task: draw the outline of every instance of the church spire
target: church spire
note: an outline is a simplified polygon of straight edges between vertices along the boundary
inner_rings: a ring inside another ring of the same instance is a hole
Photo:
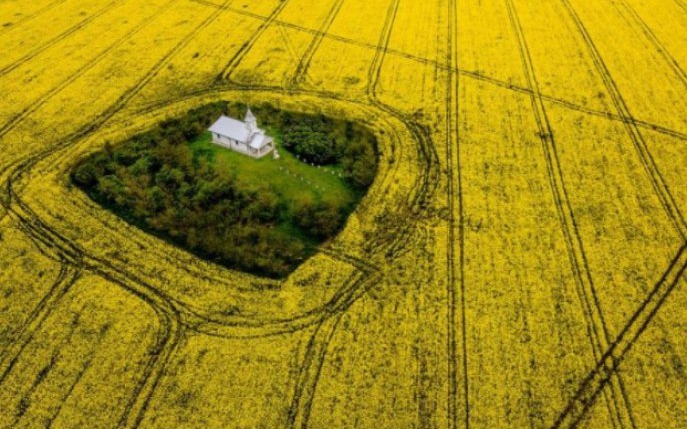
[[[248,107],[244,121],[249,128],[254,129],[252,130],[257,129],[257,119],[252,112],[250,108],[251,107]]]

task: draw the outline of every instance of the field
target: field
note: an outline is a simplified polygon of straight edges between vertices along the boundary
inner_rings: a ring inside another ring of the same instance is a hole
[[[687,14],[686,0],[464,0],[322,0],[148,0],[0,0],[0,362],[0,428],[412,428],[679,429],[687,427]],[[340,234],[283,281],[260,278],[207,263],[122,221],[69,183],[69,172],[81,158],[195,107],[217,100],[272,104],[283,109],[348,118],[376,131],[381,158],[377,178]]]

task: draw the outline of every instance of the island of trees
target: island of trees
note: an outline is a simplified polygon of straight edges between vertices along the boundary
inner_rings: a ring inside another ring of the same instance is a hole
[[[207,128],[221,114],[239,118],[245,107],[237,103],[217,102],[194,109],[182,117],[167,120],[150,130],[117,144],[106,143],[104,149],[82,160],[71,173],[71,180],[94,200],[132,224],[204,258],[234,269],[275,278],[284,277],[315,252],[320,244],[336,234],[375,178],[378,157],[375,137],[366,127],[347,120],[280,110],[266,104],[252,107],[276,142],[281,156],[277,159],[269,156],[256,160],[212,144]]]

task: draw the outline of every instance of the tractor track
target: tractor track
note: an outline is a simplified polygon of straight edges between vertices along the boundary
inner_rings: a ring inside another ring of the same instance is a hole
[[[301,365],[301,369],[298,374],[294,395],[287,417],[287,427],[292,428],[307,429],[312,406],[312,398],[314,398],[316,388],[324,362],[329,344],[344,313],[338,313],[327,319],[318,325],[308,344],[305,357]]]
[[[448,408],[448,429],[456,429],[460,426],[469,429],[470,422],[469,370],[468,364],[467,341],[466,298],[464,243],[465,236],[463,183],[460,150],[459,102],[460,92],[460,76],[449,72],[445,108],[445,137],[447,172],[447,185],[446,189],[449,213],[448,223],[447,258],[447,308]],[[457,27],[459,20],[457,0],[449,0],[448,21],[448,45],[446,63],[450,69],[459,69],[458,58],[458,40]],[[462,364],[459,369],[459,353],[463,354],[460,360]],[[462,378],[462,388],[459,388],[459,378]],[[460,331],[456,328],[460,319]],[[459,415],[461,406],[463,415]],[[456,256],[456,242],[458,247]]]
[[[17,195],[13,195],[10,211],[12,216],[26,228],[26,232],[49,248],[53,257],[68,260],[80,259],[81,271],[93,273],[117,285],[124,290],[139,298],[151,307],[156,314],[160,323],[156,344],[150,351],[150,357],[143,371],[141,382],[135,387],[135,395],[127,405],[120,424],[123,427],[135,427],[139,423],[148,401],[170,356],[175,349],[182,329],[179,313],[167,299],[152,287],[137,279],[133,280],[131,275],[112,266],[109,261],[92,258],[41,220]],[[67,291],[57,293],[66,288],[66,286],[55,288],[43,299],[52,304],[38,313],[47,315]],[[24,345],[15,342],[13,347],[22,347],[15,356],[19,356]],[[74,283],[75,279],[67,283],[68,287]],[[11,366],[3,374],[10,373]]]
[[[81,274],[80,270],[72,266],[65,261],[61,261],[60,270],[49,291],[38,304],[30,313],[26,319],[17,330],[9,346],[5,349],[0,357],[0,385],[2,385],[18,361],[21,354],[51,312],[52,309],[70,289],[73,284],[79,279]]]
[[[505,0],[506,6],[511,24],[516,36],[522,63],[523,72],[532,91],[531,101],[535,120],[544,155],[551,192],[558,214],[578,292],[580,298],[594,357],[597,360],[610,345],[610,335],[590,272],[584,246],[565,183],[554,136],[543,100],[533,94],[538,93],[539,86],[526,38],[515,7],[512,0]],[[608,408],[615,428],[637,428],[623,381],[618,373],[611,379],[611,398],[607,397]]]
[[[329,29],[335,20],[339,13],[345,0],[335,0],[335,2],[314,36],[300,60],[297,66],[294,74],[289,81],[287,85],[288,88],[294,88],[302,85],[307,75],[311,63],[314,56],[325,37],[328,33]]]
[[[89,61],[66,79],[34,101],[28,106],[13,116],[4,124],[0,128],[0,139],[8,133],[33,113],[42,107],[48,101],[67,87],[109,55],[114,50],[130,39],[133,36],[147,26],[150,22],[147,18],[140,23],[115,42]],[[177,0],[172,0],[156,11],[154,15],[159,14],[170,8]]]
[[[632,17],[636,24],[640,27],[642,32],[667,63],[685,88],[687,89],[687,74],[680,64],[660,40],[649,26],[626,0],[617,0],[622,6]],[[619,9],[617,3],[613,2],[614,6]]]
[[[58,344],[54,349],[48,363],[37,372],[29,388],[21,394],[21,398],[18,406],[14,412],[13,420],[9,428],[14,428],[18,427],[18,423],[23,419],[32,402],[31,398],[44,382],[46,377],[53,371],[55,366],[60,360],[63,348],[67,347],[74,336],[79,325],[80,313],[76,313],[71,319],[68,329],[60,340]]]
[[[629,137],[632,142],[641,163],[664,210],[678,233],[683,239],[687,239],[687,224],[677,205],[673,196],[655,162],[653,157],[641,132],[633,120],[629,109],[615,81],[612,77],[608,68],[586,27],[569,0],[561,0],[571,19],[582,36],[591,55],[596,69],[603,81],[606,89],[610,96],[617,113],[621,118]]]
[[[221,81],[225,79],[231,80],[230,76],[235,70],[245,56],[264,32],[276,20],[279,15],[289,3],[289,0],[280,0],[277,6],[262,22],[250,37],[240,47],[221,70],[217,77],[217,81]],[[226,4],[222,7],[218,8],[218,10],[229,10],[228,5]]]
[[[577,428],[611,380],[619,370],[622,363],[641,335],[647,328],[672,292],[679,286],[680,281],[684,281],[687,268],[687,243],[684,243],[660,279],[653,287],[645,300],[641,303],[609,347],[603,354],[593,369],[585,376],[574,396],[566,405],[553,424],[550,429],[573,429]]]
[[[47,12],[51,9],[61,4],[66,2],[68,0],[57,0],[48,4],[44,7],[39,9],[33,13],[28,15],[24,16],[16,22],[10,27],[6,29],[3,33],[9,33],[15,29],[20,27],[43,14]]]
[[[35,238],[42,240],[48,245],[52,245],[67,258],[74,257],[87,258],[77,247],[40,220],[21,199],[18,195],[14,194],[12,186],[29,170],[37,163],[60,150],[70,147],[97,130],[118,112],[153,79],[172,57],[187,45],[199,32],[220,15],[223,10],[217,10],[207,17],[159,60],[138,82],[127,90],[91,123],[82,127],[55,145],[37,153],[17,165],[5,184],[9,197],[7,211],[13,213]],[[136,387],[133,398],[127,405],[125,411],[120,420],[120,427],[135,428],[141,422],[149,400],[169,359],[176,347],[181,330],[178,313],[169,303],[155,294],[154,289],[144,288],[135,289],[128,283],[119,281],[114,274],[104,271],[99,274],[109,280],[134,293],[150,305],[158,315],[163,335],[151,354],[151,358],[145,368],[141,383]],[[57,294],[53,293],[44,299],[56,302]],[[102,271],[95,267],[89,267],[94,272]],[[2,380],[10,370],[5,370]],[[106,260],[100,262],[107,266]]]
[[[675,3],[686,12],[687,12],[687,4],[685,1],[681,0],[675,0]]]
[[[428,128],[424,127],[393,107],[382,102],[377,95],[377,88],[386,54],[392,52],[389,45],[400,1],[394,0],[389,7],[383,28],[368,75],[368,84],[366,91],[370,103],[390,115],[399,117],[411,131],[418,146],[420,159],[423,160],[422,185],[415,194],[414,198],[410,203],[411,214],[415,206],[424,210],[437,190],[439,182],[439,159]],[[453,257],[449,256],[449,269],[447,281],[447,308],[448,312],[447,327],[447,352],[449,385],[448,396],[448,418],[449,428],[454,429],[458,426],[457,397],[458,371],[456,365],[457,358],[456,327],[455,319],[456,313],[455,285]],[[451,119],[455,110],[452,102],[453,80],[457,75],[453,73],[448,73],[447,98],[446,109],[448,173],[449,224],[449,254],[453,252],[455,240],[452,236],[454,219],[453,163],[451,134],[453,130]],[[454,0],[449,5],[448,33],[449,39],[447,68],[453,69],[453,54],[455,31],[454,24],[457,18],[457,10]],[[465,399],[465,427],[468,428],[469,410],[467,396],[468,385],[466,360],[463,359],[464,366],[463,370]],[[394,243],[407,245],[410,240],[410,231],[406,228],[407,233],[399,237]],[[421,414],[418,421],[429,420],[430,416]],[[464,301],[462,301],[463,329],[465,329],[464,316]],[[465,343],[463,335],[463,353],[466,357]],[[391,245],[391,249],[397,253],[396,246]],[[442,69],[436,61],[436,70]],[[459,245],[462,247],[462,238]],[[461,274],[461,286],[463,286]]]
[[[73,244],[46,225],[15,195],[17,208],[12,210],[13,214],[20,219],[24,218],[24,225],[35,224],[29,231],[47,246],[51,247],[53,252],[60,257],[77,253],[82,261],[82,269],[99,276],[118,286],[125,291],[139,298],[153,309],[158,319],[160,328],[156,333],[156,345],[149,350],[149,358],[142,372],[141,380],[135,386],[134,395],[127,404],[120,422],[120,427],[135,427],[140,423],[145,409],[156,387],[170,357],[175,350],[182,332],[181,318],[177,309],[173,306],[168,298],[159,293],[150,285],[137,278],[133,277],[124,270],[114,267],[109,261],[94,259],[85,254]]]
[[[645,128],[683,140],[687,142],[687,133],[676,130],[633,117],[624,117],[616,113],[602,111],[579,105],[569,101],[545,94],[535,94],[541,96],[545,101],[560,105],[565,108],[587,114],[600,117],[619,122],[630,122],[636,126]],[[476,71],[465,70],[433,60],[390,48],[384,53],[397,56],[454,73],[508,90],[526,94],[530,94],[531,90],[515,84],[488,76]],[[283,27],[311,34],[320,37],[368,49],[377,50],[385,49],[374,44],[328,33],[280,20],[275,18],[272,23]],[[209,7],[220,8],[241,15],[264,21],[270,17],[232,7],[224,7],[206,0],[189,0]],[[218,76],[218,81],[222,80]]]
[[[439,181],[438,156],[428,128],[422,125],[409,115],[381,101],[378,96],[377,90],[382,68],[389,44],[400,1],[392,0],[388,9],[385,21],[375,53],[368,71],[368,81],[365,91],[369,104],[391,116],[397,118],[407,127],[416,143],[418,157],[422,162],[422,170],[410,198],[403,202],[408,216],[407,220],[416,219],[422,215],[431,202],[431,198],[437,190]],[[414,230],[410,227],[401,227],[386,251],[388,255],[397,255],[400,250],[399,246],[407,245],[410,236]],[[384,243],[387,239],[383,235],[377,238]],[[379,245],[373,237],[372,241],[373,248]]]
[[[87,358],[85,363],[79,371],[73,382],[72,382],[55,409],[50,416],[46,421],[44,428],[47,429],[52,429],[55,421],[59,416],[61,412],[65,402],[70,398],[74,391],[76,387],[81,381],[86,373],[90,368],[93,362],[95,353],[91,353]]]
[[[35,58],[36,56],[82,29],[97,18],[112,10],[116,5],[124,3],[129,0],[113,0],[78,23],[36,48],[17,60],[0,68],[0,77],[4,76],[20,66]]]

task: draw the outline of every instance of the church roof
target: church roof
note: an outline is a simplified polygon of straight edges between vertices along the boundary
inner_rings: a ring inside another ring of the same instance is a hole
[[[272,141],[272,138],[261,133],[257,133],[255,134],[254,134],[249,145],[252,148],[257,149],[261,149],[267,144]]]
[[[250,137],[251,131],[244,122],[222,115],[209,129],[210,132],[219,134],[247,144]]]

